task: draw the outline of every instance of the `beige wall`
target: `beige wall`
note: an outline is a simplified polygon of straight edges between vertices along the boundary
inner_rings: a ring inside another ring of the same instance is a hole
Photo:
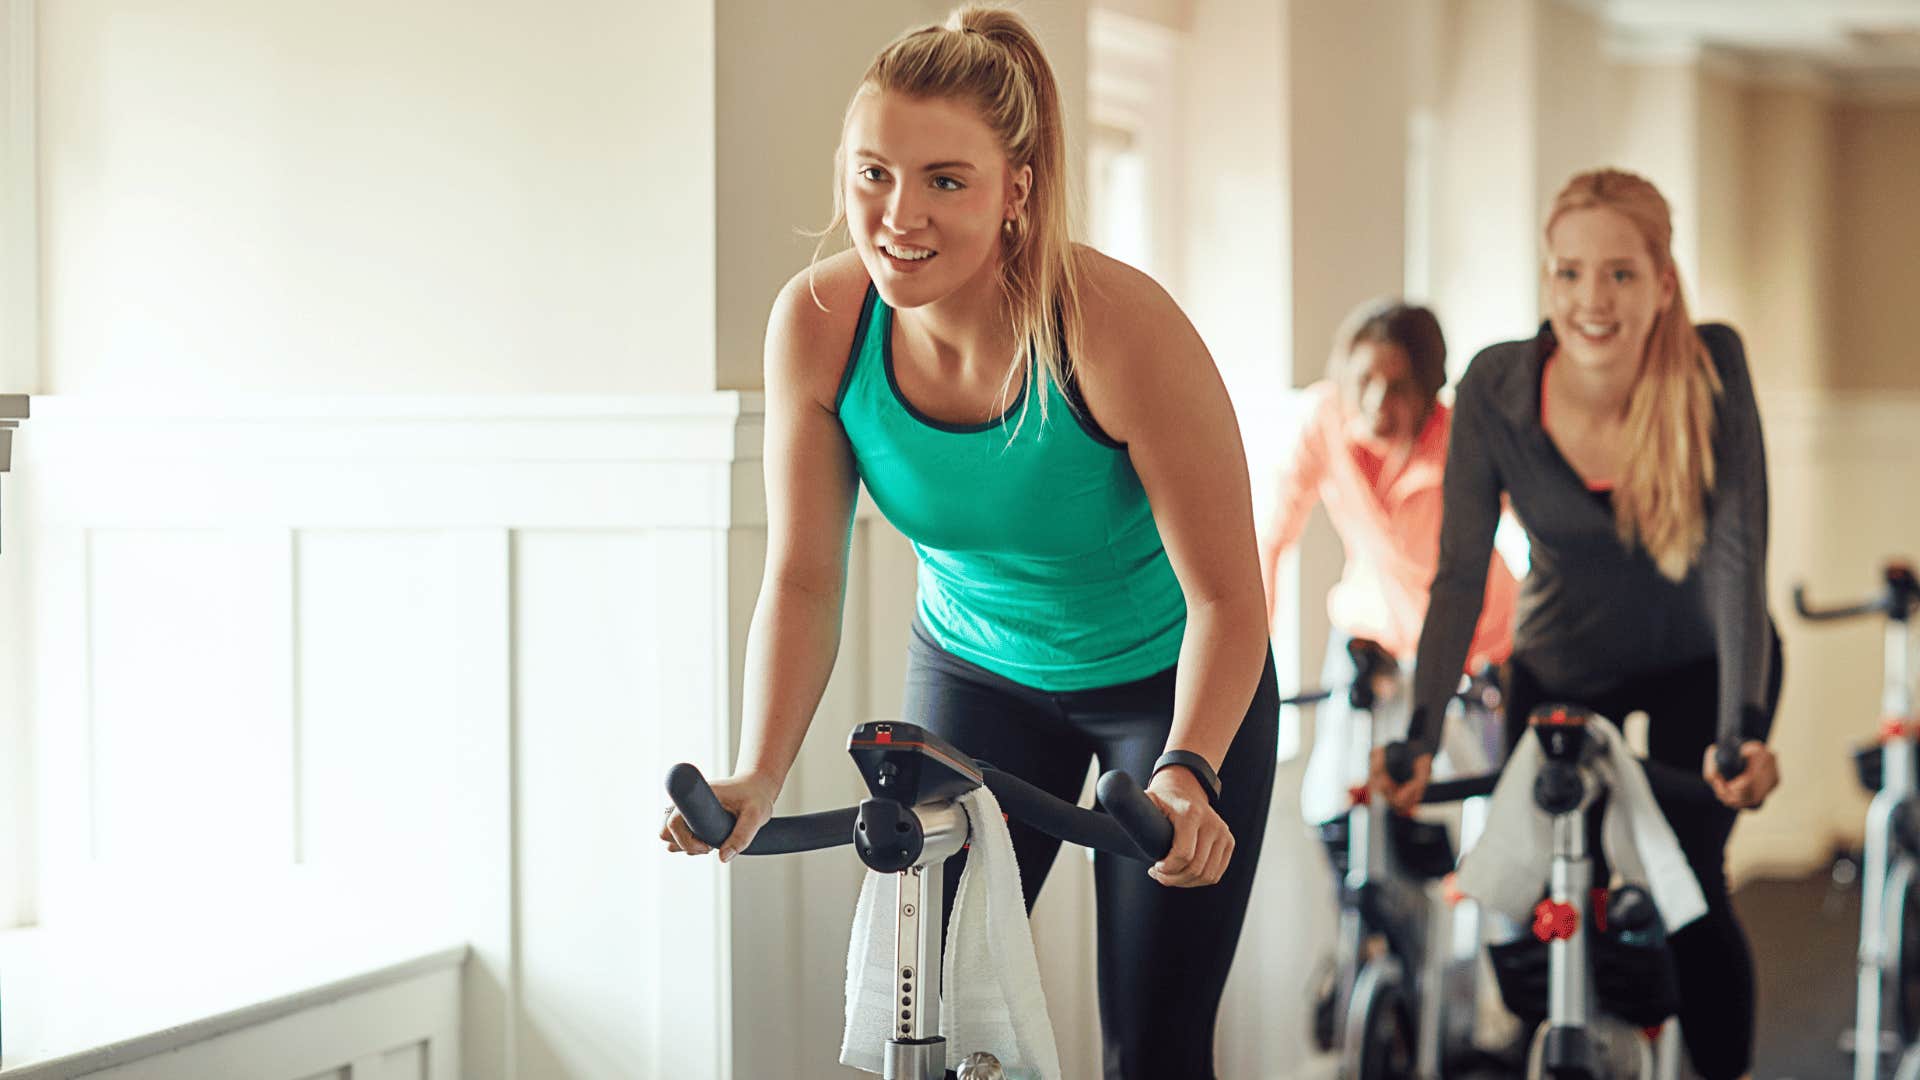
[[[1837,215],[1832,167],[1834,144],[1826,94],[1784,86],[1753,86],[1747,90],[1745,151],[1748,207],[1746,255],[1749,320],[1741,329],[1752,341],[1764,343],[1764,353],[1756,352],[1755,379],[1763,389],[1813,389],[1827,386],[1831,377],[1831,287]]]
[[[162,6],[127,0],[42,4],[40,101],[45,305],[44,389],[57,392],[618,392],[712,388],[714,245],[713,4],[578,0],[561,9],[497,1],[262,5],[233,0],[189,0]]]
[[[1829,386],[1842,391],[1920,390],[1920,300],[1915,291],[1916,272],[1920,270],[1920,100],[1902,104],[1843,104],[1834,111],[1833,155],[1837,231],[1832,252],[1837,270],[1833,299]]]
[[[1752,305],[1745,288],[1748,273],[1749,197],[1750,181],[1745,152],[1747,123],[1745,87],[1724,73],[1712,68],[1702,71],[1699,86],[1699,190],[1704,194],[1699,204],[1699,272],[1689,282],[1693,290],[1690,300],[1697,321],[1726,321],[1736,326],[1747,326]]]

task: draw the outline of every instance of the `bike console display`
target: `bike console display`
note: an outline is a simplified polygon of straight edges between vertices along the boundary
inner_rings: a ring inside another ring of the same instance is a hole
[[[984,779],[970,757],[928,730],[908,722],[866,722],[853,730],[847,747],[873,797],[892,800],[908,807],[931,802],[952,800],[981,785]]]
[[[1538,739],[1546,760],[1535,781],[1533,793],[1536,804],[1546,813],[1556,815],[1568,813],[1578,808],[1586,798],[1586,783],[1578,769],[1592,745],[1587,726],[1592,712],[1575,706],[1553,704],[1537,707],[1529,717],[1529,725]]]

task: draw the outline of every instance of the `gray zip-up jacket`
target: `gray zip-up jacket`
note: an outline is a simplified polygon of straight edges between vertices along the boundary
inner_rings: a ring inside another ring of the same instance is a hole
[[[1707,538],[1697,563],[1678,585],[1663,576],[1642,549],[1621,544],[1610,507],[1594,497],[1555,446],[1540,422],[1541,371],[1556,342],[1545,324],[1534,338],[1494,345],[1479,353],[1458,385],[1444,487],[1444,511],[1438,567],[1416,657],[1415,700],[1427,719],[1441,716],[1458,679],[1477,619],[1503,492],[1530,540],[1532,567],[1521,588],[1513,654],[1552,691],[1577,700],[1640,676],[1714,657],[1718,659],[1720,731],[1762,711],[1769,658],[1769,627],[1764,580],[1768,524],[1767,473],[1757,406],[1742,343],[1733,329],[1716,323],[1697,327],[1723,384],[1714,426],[1715,486],[1708,498]],[[1409,736],[1422,751],[1430,749],[1438,728],[1430,721]],[[1764,738],[1765,731],[1744,730],[1744,738]]]

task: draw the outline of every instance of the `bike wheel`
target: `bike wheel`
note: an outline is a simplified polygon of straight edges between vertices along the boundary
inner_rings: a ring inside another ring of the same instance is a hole
[[[1337,1013],[1339,1002],[1339,976],[1337,964],[1329,957],[1322,960],[1310,985],[1309,1032],[1314,1046],[1323,1054],[1335,1048],[1337,1037]]]
[[[1529,1042],[1524,1075],[1527,1080],[1556,1080],[1565,1075],[1597,1076],[1598,1080],[1656,1080],[1660,1076],[1657,1046],[1633,1027],[1607,1017],[1601,1017],[1590,1030],[1594,1055],[1590,1063],[1598,1073],[1579,1070],[1571,1074],[1558,1069],[1547,1069],[1544,1059],[1549,1025],[1544,1022],[1537,1026]]]
[[[1417,1059],[1416,1032],[1412,1007],[1405,991],[1398,981],[1368,980],[1365,990],[1356,985],[1356,1004],[1365,1006],[1355,1011],[1361,1020],[1357,1030],[1350,1033],[1348,1062],[1353,1067],[1350,1075],[1358,1080],[1413,1080]]]

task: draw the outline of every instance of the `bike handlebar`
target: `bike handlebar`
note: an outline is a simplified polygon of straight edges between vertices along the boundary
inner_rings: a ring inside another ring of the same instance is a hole
[[[1895,560],[1884,565],[1881,570],[1883,589],[1879,595],[1869,600],[1836,607],[1820,608],[1807,603],[1805,585],[1796,583],[1792,591],[1795,610],[1801,617],[1810,621],[1829,621],[1880,613],[1896,621],[1906,622],[1920,606],[1920,582],[1910,564]]]
[[[1705,778],[1697,772],[1656,761],[1637,758],[1656,796],[1664,796],[1664,801],[1686,805],[1709,806],[1722,805]],[[1421,804],[1437,804],[1490,795],[1500,780],[1503,772],[1496,770],[1488,773],[1431,783],[1423,790]]]
[[[742,853],[753,855],[787,854],[852,844],[857,808],[850,807],[817,813],[772,818],[762,827]],[[668,771],[667,788],[671,801],[686,819],[693,834],[704,843],[717,848],[731,835],[737,822],[736,816],[724,808],[697,767],[681,762]]]
[[[1008,815],[1056,839],[1127,858],[1157,861],[1172,847],[1173,825],[1129,775],[1116,769],[1102,776],[1095,789],[1104,814],[1071,804],[985,762],[977,762],[986,785]],[[852,843],[857,806],[821,812],[771,818],[740,854],[771,855],[817,850]],[[667,789],[672,802],[685,818],[696,838],[716,848],[732,833],[738,819],[721,804],[696,766],[681,762],[668,771]]]
[[[1886,595],[1869,601],[1834,607],[1817,607],[1807,602],[1805,585],[1796,583],[1792,590],[1793,603],[1796,613],[1804,619],[1811,621],[1827,621],[1844,619],[1890,611]]]

